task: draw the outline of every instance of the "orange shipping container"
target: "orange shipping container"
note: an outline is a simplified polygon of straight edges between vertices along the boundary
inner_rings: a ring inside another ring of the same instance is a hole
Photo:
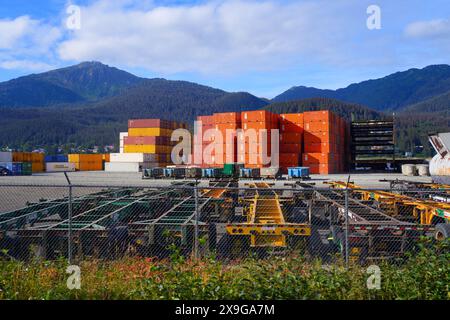
[[[232,123],[240,123],[241,121],[241,114],[238,112],[228,112],[224,113],[214,113],[213,118],[213,120],[215,124]]]
[[[304,126],[304,130],[306,131],[313,132],[326,132],[335,131],[336,129],[336,125],[327,121],[316,121],[314,122],[305,122]]]
[[[257,121],[259,122],[243,122],[241,128],[244,130],[252,129],[257,130],[262,130],[267,129],[265,130],[275,129],[279,129],[279,127],[277,123],[271,122],[263,122]]]
[[[333,165],[331,164],[309,164],[308,166],[311,174],[331,174],[336,173]]]
[[[331,112],[327,110],[323,110],[319,111],[310,111],[304,112],[304,123],[310,122],[325,121],[329,122],[333,120],[334,116],[335,115]]]
[[[75,169],[79,171],[99,171],[103,170],[103,163],[101,162],[76,162],[75,165]]]
[[[293,113],[289,114],[280,114],[280,124],[282,124],[286,122],[289,122],[303,126],[304,121],[304,117],[303,113]]]
[[[239,163],[243,163],[246,165],[265,165],[270,166],[271,160],[271,158],[267,156],[264,156],[259,153],[246,153],[244,154],[238,154],[237,161]]]
[[[241,119],[242,123],[247,122],[259,122],[274,123],[278,123],[279,115],[277,114],[272,113],[266,110],[257,110],[255,111],[246,111],[241,113]]]
[[[304,134],[304,142],[305,146],[309,144],[320,143],[335,143],[336,139],[336,136],[331,134],[330,132],[313,132],[305,131]]]
[[[324,142],[325,143],[313,143],[305,144],[304,148],[304,152],[307,153],[338,153],[339,150],[337,144]]]
[[[101,154],[69,154],[68,157],[68,162],[75,162],[73,163],[82,162],[96,162],[101,164],[103,159],[103,155]]]
[[[304,165],[313,164],[325,164],[334,163],[336,160],[335,155],[331,153],[304,153],[303,156],[303,163]]]

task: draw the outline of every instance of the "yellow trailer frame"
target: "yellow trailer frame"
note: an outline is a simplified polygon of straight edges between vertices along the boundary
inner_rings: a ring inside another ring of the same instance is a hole
[[[385,191],[375,190],[365,190],[361,187],[357,185],[340,181],[330,182],[333,188],[349,189],[362,195],[362,200],[369,200],[373,199],[379,202],[381,207],[385,208],[388,214],[395,215],[399,215],[399,205],[408,206],[413,207],[413,216],[419,219],[420,224],[433,225],[433,218],[438,217],[448,221],[450,221],[450,204],[428,200],[417,199],[403,195]]]
[[[286,235],[299,236],[311,236],[311,229],[309,224],[287,223],[284,218],[278,195],[273,191],[263,195],[258,189],[266,189],[270,190],[269,184],[263,182],[261,183],[254,183],[249,186],[256,188],[255,196],[250,200],[250,204],[247,213],[247,222],[230,224],[226,225],[226,230],[229,235],[250,236],[250,245],[253,247],[287,247]]]

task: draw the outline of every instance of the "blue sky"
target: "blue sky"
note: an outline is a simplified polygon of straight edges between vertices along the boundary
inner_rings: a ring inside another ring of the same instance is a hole
[[[302,85],[333,89],[346,86],[354,82],[381,77],[397,71],[450,62],[450,5],[447,0],[400,0],[392,1],[370,0],[249,1],[241,0],[204,1],[100,0],[46,0],[40,1],[18,0],[0,0],[0,81],[94,59],[145,77],[158,77],[192,81],[230,91],[248,91],[256,95],[270,98],[295,85]],[[366,11],[370,5],[378,5],[381,15],[381,29],[369,30],[366,24],[369,15]],[[66,8],[72,4],[80,7],[80,28],[75,30],[68,29]]]

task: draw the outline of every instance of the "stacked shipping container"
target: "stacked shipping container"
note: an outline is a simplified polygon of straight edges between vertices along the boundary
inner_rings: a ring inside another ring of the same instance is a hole
[[[304,143],[303,166],[309,167],[312,174],[327,174],[341,172],[345,169],[346,145],[346,127],[348,126],[345,120],[330,111],[311,111],[304,113]]]
[[[313,111],[302,113],[283,114],[279,115],[263,110],[241,112],[239,120],[239,113],[224,113],[197,117],[197,121],[202,121],[202,128],[203,138],[202,143],[194,137],[194,152],[196,157],[202,156],[196,151],[195,146],[201,146],[205,148],[214,142],[213,164],[206,164],[204,159],[201,167],[219,167],[226,163],[234,162],[243,163],[246,168],[261,168],[273,165],[263,157],[277,156],[271,154],[271,140],[274,129],[279,129],[279,165],[285,173],[288,167],[296,167],[301,165],[309,167],[312,174],[328,174],[344,171],[348,162],[350,129],[348,123],[340,117],[329,111]],[[227,128],[229,136],[238,136],[231,141],[237,142],[237,148],[224,141],[218,139],[218,132],[226,138]],[[216,129],[211,142],[205,135],[205,130]],[[267,137],[266,144],[263,144],[262,137]],[[237,134],[237,130],[241,130],[241,134]]]
[[[128,121],[128,132],[124,133],[120,133],[120,154],[110,154],[110,162],[106,164],[105,171],[126,172],[138,172],[146,168],[166,166],[172,164],[171,155],[172,149],[175,143],[171,141],[171,136],[174,130],[180,128],[187,128],[186,124],[178,122],[159,119],[134,119]]]
[[[70,154],[69,153],[68,158],[69,163],[74,163],[75,165],[75,169],[79,171],[98,171],[103,170],[104,166],[103,159],[103,155],[101,154]]]
[[[238,162],[244,164],[246,168],[259,168],[271,166],[270,160],[271,150],[272,130],[279,128],[279,115],[265,110],[258,110],[256,111],[247,111],[241,113],[242,131],[243,134],[238,136]]]
[[[26,162],[31,163],[32,168],[32,172],[35,173],[44,172],[45,168],[44,154],[43,153],[31,152],[13,152],[12,155],[12,161],[15,162]]]
[[[292,167],[296,167],[301,164],[303,135],[304,133],[304,117],[302,113],[295,113],[291,114],[280,114],[280,160],[279,162],[282,169],[283,173],[287,173],[287,168]]]

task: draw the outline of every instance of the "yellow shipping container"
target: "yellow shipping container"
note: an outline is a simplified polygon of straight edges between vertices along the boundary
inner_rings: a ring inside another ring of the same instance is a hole
[[[129,128],[128,131],[128,136],[132,137],[149,136],[166,136],[170,137],[173,131],[172,129],[156,128]]]
[[[102,156],[102,160],[106,162],[110,162],[110,154],[103,154]]]
[[[164,154],[171,153],[172,148],[171,146],[153,145],[124,145],[124,153],[141,153],[160,154]]]

